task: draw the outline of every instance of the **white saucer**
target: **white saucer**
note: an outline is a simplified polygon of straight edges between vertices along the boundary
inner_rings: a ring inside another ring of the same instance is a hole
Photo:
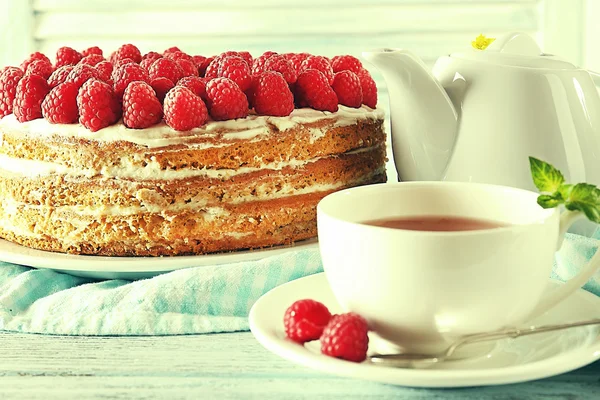
[[[142,279],[184,268],[210,266],[222,264],[257,260],[283,253],[292,250],[300,250],[318,247],[317,238],[301,241],[291,245],[279,246],[266,249],[241,251],[193,256],[156,257],[114,257],[75,255],[43,251],[33,249],[0,239],[0,261],[12,263],[37,268],[43,268],[78,276],[99,279],[125,279],[129,280]]]
[[[579,368],[600,359],[600,327],[592,326],[499,341],[491,352],[485,356],[459,361],[451,361],[434,365],[426,369],[400,369],[364,363],[354,363],[340,360],[320,354],[318,341],[311,342],[303,346],[286,339],[283,327],[283,316],[286,308],[298,299],[311,298],[322,302],[334,313],[342,311],[333,296],[324,274],[320,273],[293,281],[275,288],[260,298],[251,309],[249,320],[252,333],[263,346],[274,353],[293,362],[331,374],[397,385],[416,387],[461,387],[505,384],[521,382],[548,377]],[[600,298],[581,289],[554,308],[530,324],[546,324],[588,319],[600,317]],[[555,281],[549,281],[550,286],[560,285]]]

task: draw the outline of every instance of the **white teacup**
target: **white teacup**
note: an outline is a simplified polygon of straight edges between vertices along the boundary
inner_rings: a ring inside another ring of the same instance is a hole
[[[358,313],[367,319],[372,329],[382,338],[408,351],[435,354],[456,336],[504,328],[521,324],[552,307],[584,284],[600,266],[600,257],[595,256],[578,275],[557,290],[546,292],[554,256],[568,227],[584,214],[541,208],[536,201],[538,193],[503,186],[469,183],[441,182],[408,182],[365,186],[340,191],[327,196],[319,203],[317,210],[319,244],[325,273],[333,292],[343,309]],[[494,221],[507,225],[491,229],[443,232],[406,230],[366,225],[365,221],[387,218],[425,215],[463,217]]]

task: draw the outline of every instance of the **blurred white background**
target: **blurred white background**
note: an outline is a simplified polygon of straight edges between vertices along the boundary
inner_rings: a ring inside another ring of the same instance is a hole
[[[377,47],[402,47],[411,49],[431,64],[439,55],[464,48],[480,33],[493,37],[512,31],[524,31],[536,36],[544,51],[559,55],[571,62],[592,69],[600,70],[600,51],[596,50],[600,29],[600,0],[298,0],[294,1],[274,0],[0,0],[0,66],[18,64],[32,51],[43,51],[53,60],[57,47],[67,45],[80,50],[96,44],[104,49],[106,55],[123,43],[134,43],[144,52],[151,50],[160,51],[174,45],[191,54],[214,55],[226,50],[248,50],[255,56],[267,50],[282,52],[307,52],[329,56],[340,54],[360,55],[362,50]],[[380,88],[381,107],[387,108],[384,83],[378,73],[369,66]]]

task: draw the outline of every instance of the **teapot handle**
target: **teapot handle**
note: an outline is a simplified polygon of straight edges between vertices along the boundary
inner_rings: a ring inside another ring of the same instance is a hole
[[[600,73],[589,70],[588,71],[588,72],[592,78],[592,79],[596,85],[596,86],[600,86]]]

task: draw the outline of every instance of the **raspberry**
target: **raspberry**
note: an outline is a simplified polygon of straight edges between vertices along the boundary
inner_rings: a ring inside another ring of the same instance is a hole
[[[173,82],[167,78],[160,77],[151,81],[151,85],[155,92],[158,99],[163,102],[165,97],[169,90],[171,90],[175,86]]]
[[[308,53],[285,53],[284,56],[295,70],[296,74],[300,74],[300,66],[304,60],[310,56],[310,54]]]
[[[44,98],[48,93],[50,89],[46,80],[42,77],[38,75],[29,75],[22,78],[17,85],[13,107],[13,112],[19,122],[24,122],[40,118],[42,118],[41,104]]]
[[[369,339],[367,334],[369,329],[366,320],[357,314],[353,313],[344,313],[346,314],[334,315],[324,329],[320,338],[321,344],[321,352],[326,355],[354,362],[361,362],[365,360],[368,347]]]
[[[163,57],[160,53],[153,51],[151,51],[143,55],[142,60],[150,59],[155,60]]]
[[[240,51],[242,52],[238,52],[238,56],[245,60],[250,68],[251,68],[253,63],[253,58],[251,54],[247,51]]]
[[[354,72],[356,74],[360,72],[363,68],[361,61],[357,58],[353,56],[349,55],[342,55],[333,57],[331,64],[334,72],[346,71],[346,70]]]
[[[169,58],[175,61],[177,61],[183,59],[193,62],[193,57],[184,52],[180,51],[175,51],[164,54],[164,57]]]
[[[67,65],[75,65],[83,58],[82,54],[70,47],[65,46],[58,49],[56,55],[56,68],[58,68]]]
[[[89,79],[80,89],[77,98],[77,103],[79,111],[79,122],[88,129],[94,132],[113,124],[121,117],[121,108],[118,99],[110,85],[97,79]]]
[[[253,60],[251,71],[253,75],[257,75],[265,71],[264,66],[265,62],[272,56],[277,54],[276,52],[268,51],[267,51],[257,58]]]
[[[67,124],[76,123],[79,117],[77,103],[77,98],[79,87],[75,82],[65,82],[52,89],[42,102],[42,114],[46,120],[53,124]]]
[[[57,69],[52,73],[48,79],[48,83],[51,89],[66,81],[68,76],[74,67],[71,65],[67,65]]]
[[[28,58],[21,63],[20,68],[23,72],[27,70],[28,65],[34,61],[39,60],[44,60],[48,62],[49,63],[51,63],[50,59],[42,53],[38,52],[36,52],[31,54]]]
[[[182,77],[193,76],[198,76],[198,70],[194,63],[193,62],[186,59],[180,59],[175,61],[178,64],[182,71]]]
[[[204,102],[197,96],[188,89],[180,86],[176,86],[166,94],[164,105],[165,122],[172,128],[179,131],[186,131],[203,125],[208,118],[208,113]]]
[[[99,74],[101,80],[112,85],[112,78],[111,78],[113,70],[113,64],[109,61],[103,61],[99,63],[98,63],[95,67]]]
[[[297,78],[297,74],[295,70],[292,66],[283,56],[277,55],[272,55],[264,64],[264,71],[275,71],[281,73],[285,79],[287,83],[291,85],[296,82]]]
[[[245,94],[241,90],[237,84],[228,78],[221,77],[210,80],[207,84],[206,88],[209,107],[212,118],[216,120],[226,120],[246,117],[248,114],[248,101]]]
[[[92,66],[94,66],[103,61],[104,61],[104,57],[100,55],[96,54],[91,54],[86,56],[85,56],[81,59],[79,63],[82,64],[86,64]]]
[[[8,67],[0,76],[0,119],[13,112],[13,105],[18,84],[24,74],[21,69],[14,67]]]
[[[129,84],[125,90],[123,98],[123,122],[128,128],[141,129],[149,127],[158,123],[162,118],[163,112],[161,103],[156,96],[155,92],[151,86],[145,82],[135,81]]]
[[[214,58],[207,66],[204,76],[208,79],[213,79],[217,77],[220,64],[220,59],[216,58]]]
[[[93,67],[86,64],[79,64],[74,67],[66,78],[65,82],[75,82],[79,88],[88,80],[92,78],[100,79],[100,75],[97,70]]]
[[[47,80],[51,75],[53,73],[54,69],[50,63],[44,60],[37,60],[31,63],[30,63],[25,72],[25,75],[38,75],[42,77]]]
[[[325,305],[317,301],[309,299],[303,299],[294,302],[286,311],[284,315],[284,325],[286,336],[290,339],[301,344],[306,342],[319,339],[322,334],[325,327],[331,319],[331,314]]]
[[[103,56],[103,51],[98,46],[94,46],[86,49],[82,52],[83,57],[85,57],[91,55],[96,55]]]
[[[195,55],[191,57],[193,61],[197,67],[198,68],[200,68],[207,59],[208,58],[200,55]]]
[[[332,86],[338,98],[338,103],[349,107],[358,108],[361,106],[363,100],[361,84],[357,75],[354,72],[347,70],[336,72]]]
[[[250,86],[252,82],[250,67],[248,65],[240,56],[229,56],[221,60],[217,76],[220,77],[228,78],[237,84],[242,91],[246,91]]]
[[[163,57],[161,56],[160,56],[157,58],[150,57],[143,59],[140,63],[140,65],[144,70],[149,71],[151,65],[157,60]]]
[[[150,67],[148,73],[151,79],[155,79],[160,77],[164,77],[170,79],[174,84],[182,77],[183,71],[176,61],[172,60],[168,58],[162,58],[155,61]]]
[[[363,104],[364,104],[371,108],[376,108],[377,102],[377,88],[375,82],[368,71],[365,69],[363,69],[357,74],[361,84],[363,97]]]
[[[147,83],[150,82],[150,79],[147,72],[138,64],[132,63],[128,63],[114,70],[113,75],[114,85],[113,83],[115,94],[118,99],[122,99],[125,88],[133,81],[143,81]]]
[[[200,77],[204,77],[206,76],[205,74],[207,69],[210,64],[214,59],[214,57],[208,57],[210,58],[206,58],[198,68],[199,74]]]
[[[181,50],[176,46],[174,46],[169,48],[165,50],[164,49],[163,56],[165,56],[167,54],[175,52],[180,52]]]
[[[272,71],[268,71],[261,74],[258,78],[254,80],[252,89],[253,103],[256,112],[261,115],[284,116],[290,115],[294,108],[294,100],[293,95],[289,88],[288,84],[284,78],[279,72]]]
[[[135,45],[131,44],[125,44],[120,47],[117,50],[112,56],[111,61],[114,63],[119,60],[126,59],[124,58],[129,58],[135,62],[139,64],[142,60],[142,56],[140,51]]]
[[[185,77],[180,80],[177,84],[177,86],[187,87],[189,89],[196,95],[200,97],[203,101],[207,101],[206,86],[207,80],[206,78],[202,78],[195,76],[188,76],[190,77]]]
[[[323,73],[315,69],[308,69],[299,75],[295,86],[298,103],[302,106],[306,105],[317,110],[334,112],[338,110],[338,100],[336,94],[329,84],[327,79]]]
[[[300,66],[299,70],[299,74],[309,69],[315,69],[321,71],[325,76],[330,84],[333,84],[334,73],[330,63],[328,59],[322,56],[309,56],[304,60]]]
[[[114,74],[118,68],[119,69],[122,66],[128,64],[137,64],[130,58],[122,58],[124,59],[115,60],[113,63],[113,73],[111,76],[111,77],[114,81],[115,77]]]

